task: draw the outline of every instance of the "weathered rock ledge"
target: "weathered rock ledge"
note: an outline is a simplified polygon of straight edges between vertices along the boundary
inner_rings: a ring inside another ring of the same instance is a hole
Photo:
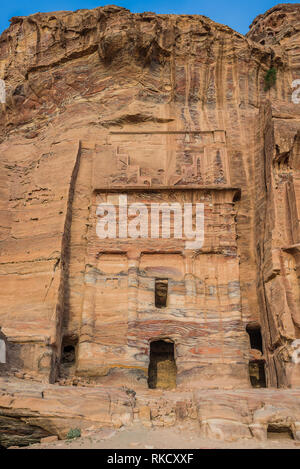
[[[254,438],[261,440],[267,439],[267,429],[271,426],[273,431],[289,430],[294,439],[300,440],[300,390],[271,390],[267,389],[247,390],[212,390],[208,393],[204,391],[182,392],[155,390],[135,393],[133,390],[117,388],[104,389],[99,386],[92,388],[62,387],[55,385],[43,385],[39,383],[25,383],[17,380],[9,381],[0,379],[0,445],[5,447],[35,443],[47,435],[56,435],[61,439],[65,439],[70,429],[79,428],[83,432],[90,429],[117,428],[130,425],[134,422],[140,422],[147,427],[158,426],[171,426],[191,420],[199,424],[199,433],[202,437],[230,441]]]

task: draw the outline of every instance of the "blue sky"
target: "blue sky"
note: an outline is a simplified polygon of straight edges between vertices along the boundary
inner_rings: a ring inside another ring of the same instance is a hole
[[[252,21],[257,15],[262,13],[279,3],[298,3],[300,0],[287,2],[260,0],[251,0],[247,2],[239,0],[212,0],[208,1],[198,0],[161,0],[115,0],[117,1],[109,0],[105,2],[89,0],[29,0],[25,3],[24,0],[14,0],[6,2],[6,0],[2,0],[0,7],[0,33],[9,26],[9,19],[14,16],[24,16],[38,12],[46,12],[62,10],[73,10],[85,8],[94,8],[98,6],[103,6],[107,4],[115,4],[127,8],[133,12],[137,12],[150,11],[158,13],[189,14],[201,14],[209,17],[213,20],[227,25],[236,30],[244,34],[248,31],[248,27]]]

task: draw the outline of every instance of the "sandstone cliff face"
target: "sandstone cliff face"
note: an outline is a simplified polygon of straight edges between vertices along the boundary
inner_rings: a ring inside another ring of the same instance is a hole
[[[270,100],[270,114],[265,139],[265,186],[261,188],[265,194],[261,200],[265,214],[257,225],[260,229],[257,239],[260,261],[259,293],[261,317],[265,324],[265,337],[269,366],[272,370],[270,384],[299,386],[299,375],[293,371],[289,357],[297,346],[295,339],[299,338],[299,292],[298,288],[299,198],[298,191],[299,169],[297,161],[299,157],[299,104],[292,103],[292,99],[285,103],[279,103],[275,100]],[[291,83],[299,78],[300,67],[299,56],[300,39],[299,18],[299,5],[288,4],[275,7],[255,19],[247,36],[252,39],[266,45],[270,45],[280,56],[285,56]],[[292,343],[292,349],[288,346]]]
[[[80,376],[108,385],[126,384],[131,387],[146,387],[151,341],[167,338],[175,343],[178,387],[250,387],[248,361],[265,362],[267,386],[300,386],[298,366],[291,360],[300,337],[299,298],[299,135],[300,106],[291,102],[292,81],[299,77],[299,5],[278,6],[256,19],[247,38],[202,16],[137,14],[112,6],[74,12],[58,12],[13,18],[10,27],[0,37],[0,73],[6,84],[7,102],[0,121],[1,179],[1,298],[0,325],[8,340],[8,361],[5,372],[20,370],[39,379],[55,381],[61,378]],[[203,249],[188,253],[180,243],[147,240],[101,241],[96,236],[96,208],[99,202],[112,201],[121,192],[136,201],[202,201],[205,206],[205,237]],[[154,286],[156,278],[167,278],[169,283],[169,306],[163,311],[154,307]],[[256,330],[260,326],[263,339],[263,350],[250,345],[246,327]],[[276,85],[265,92],[264,77],[271,66],[277,69]],[[63,355],[75,350],[75,359]]]

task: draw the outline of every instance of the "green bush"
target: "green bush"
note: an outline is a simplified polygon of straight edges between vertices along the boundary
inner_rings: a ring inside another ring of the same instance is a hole
[[[71,439],[78,438],[81,436],[81,430],[78,428],[73,428],[75,429],[70,429],[67,435],[67,439]]]
[[[265,82],[265,91],[268,91],[271,87],[275,85],[276,81],[277,70],[273,67],[271,67],[266,73],[264,80]]]

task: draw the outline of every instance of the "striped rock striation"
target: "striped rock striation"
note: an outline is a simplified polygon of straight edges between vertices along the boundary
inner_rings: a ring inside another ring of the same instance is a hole
[[[12,18],[10,27],[0,36],[0,78],[6,82],[6,99],[0,118],[0,266],[2,353],[5,345],[7,358],[0,363],[0,374],[55,384],[122,386],[142,392],[150,386],[186,392],[212,388],[249,389],[253,387],[292,388],[300,387],[300,293],[299,289],[300,249],[299,213],[300,207],[300,107],[295,80],[300,79],[300,4],[286,4],[275,7],[255,19],[246,37],[203,16],[136,14],[114,5],[75,12],[53,12]],[[151,216],[152,206],[172,203],[179,211],[187,205],[193,210],[190,227],[193,232],[204,219],[204,238],[193,246],[185,224],[182,236],[175,236],[175,212],[170,218],[170,236],[162,234],[163,218]],[[104,239],[99,236],[100,211],[104,216],[113,206],[116,216],[116,232]],[[270,70],[276,73],[274,82],[268,85]],[[143,215],[144,232],[136,220]],[[126,201],[128,218],[122,216]],[[204,212],[197,219],[197,206]]]

